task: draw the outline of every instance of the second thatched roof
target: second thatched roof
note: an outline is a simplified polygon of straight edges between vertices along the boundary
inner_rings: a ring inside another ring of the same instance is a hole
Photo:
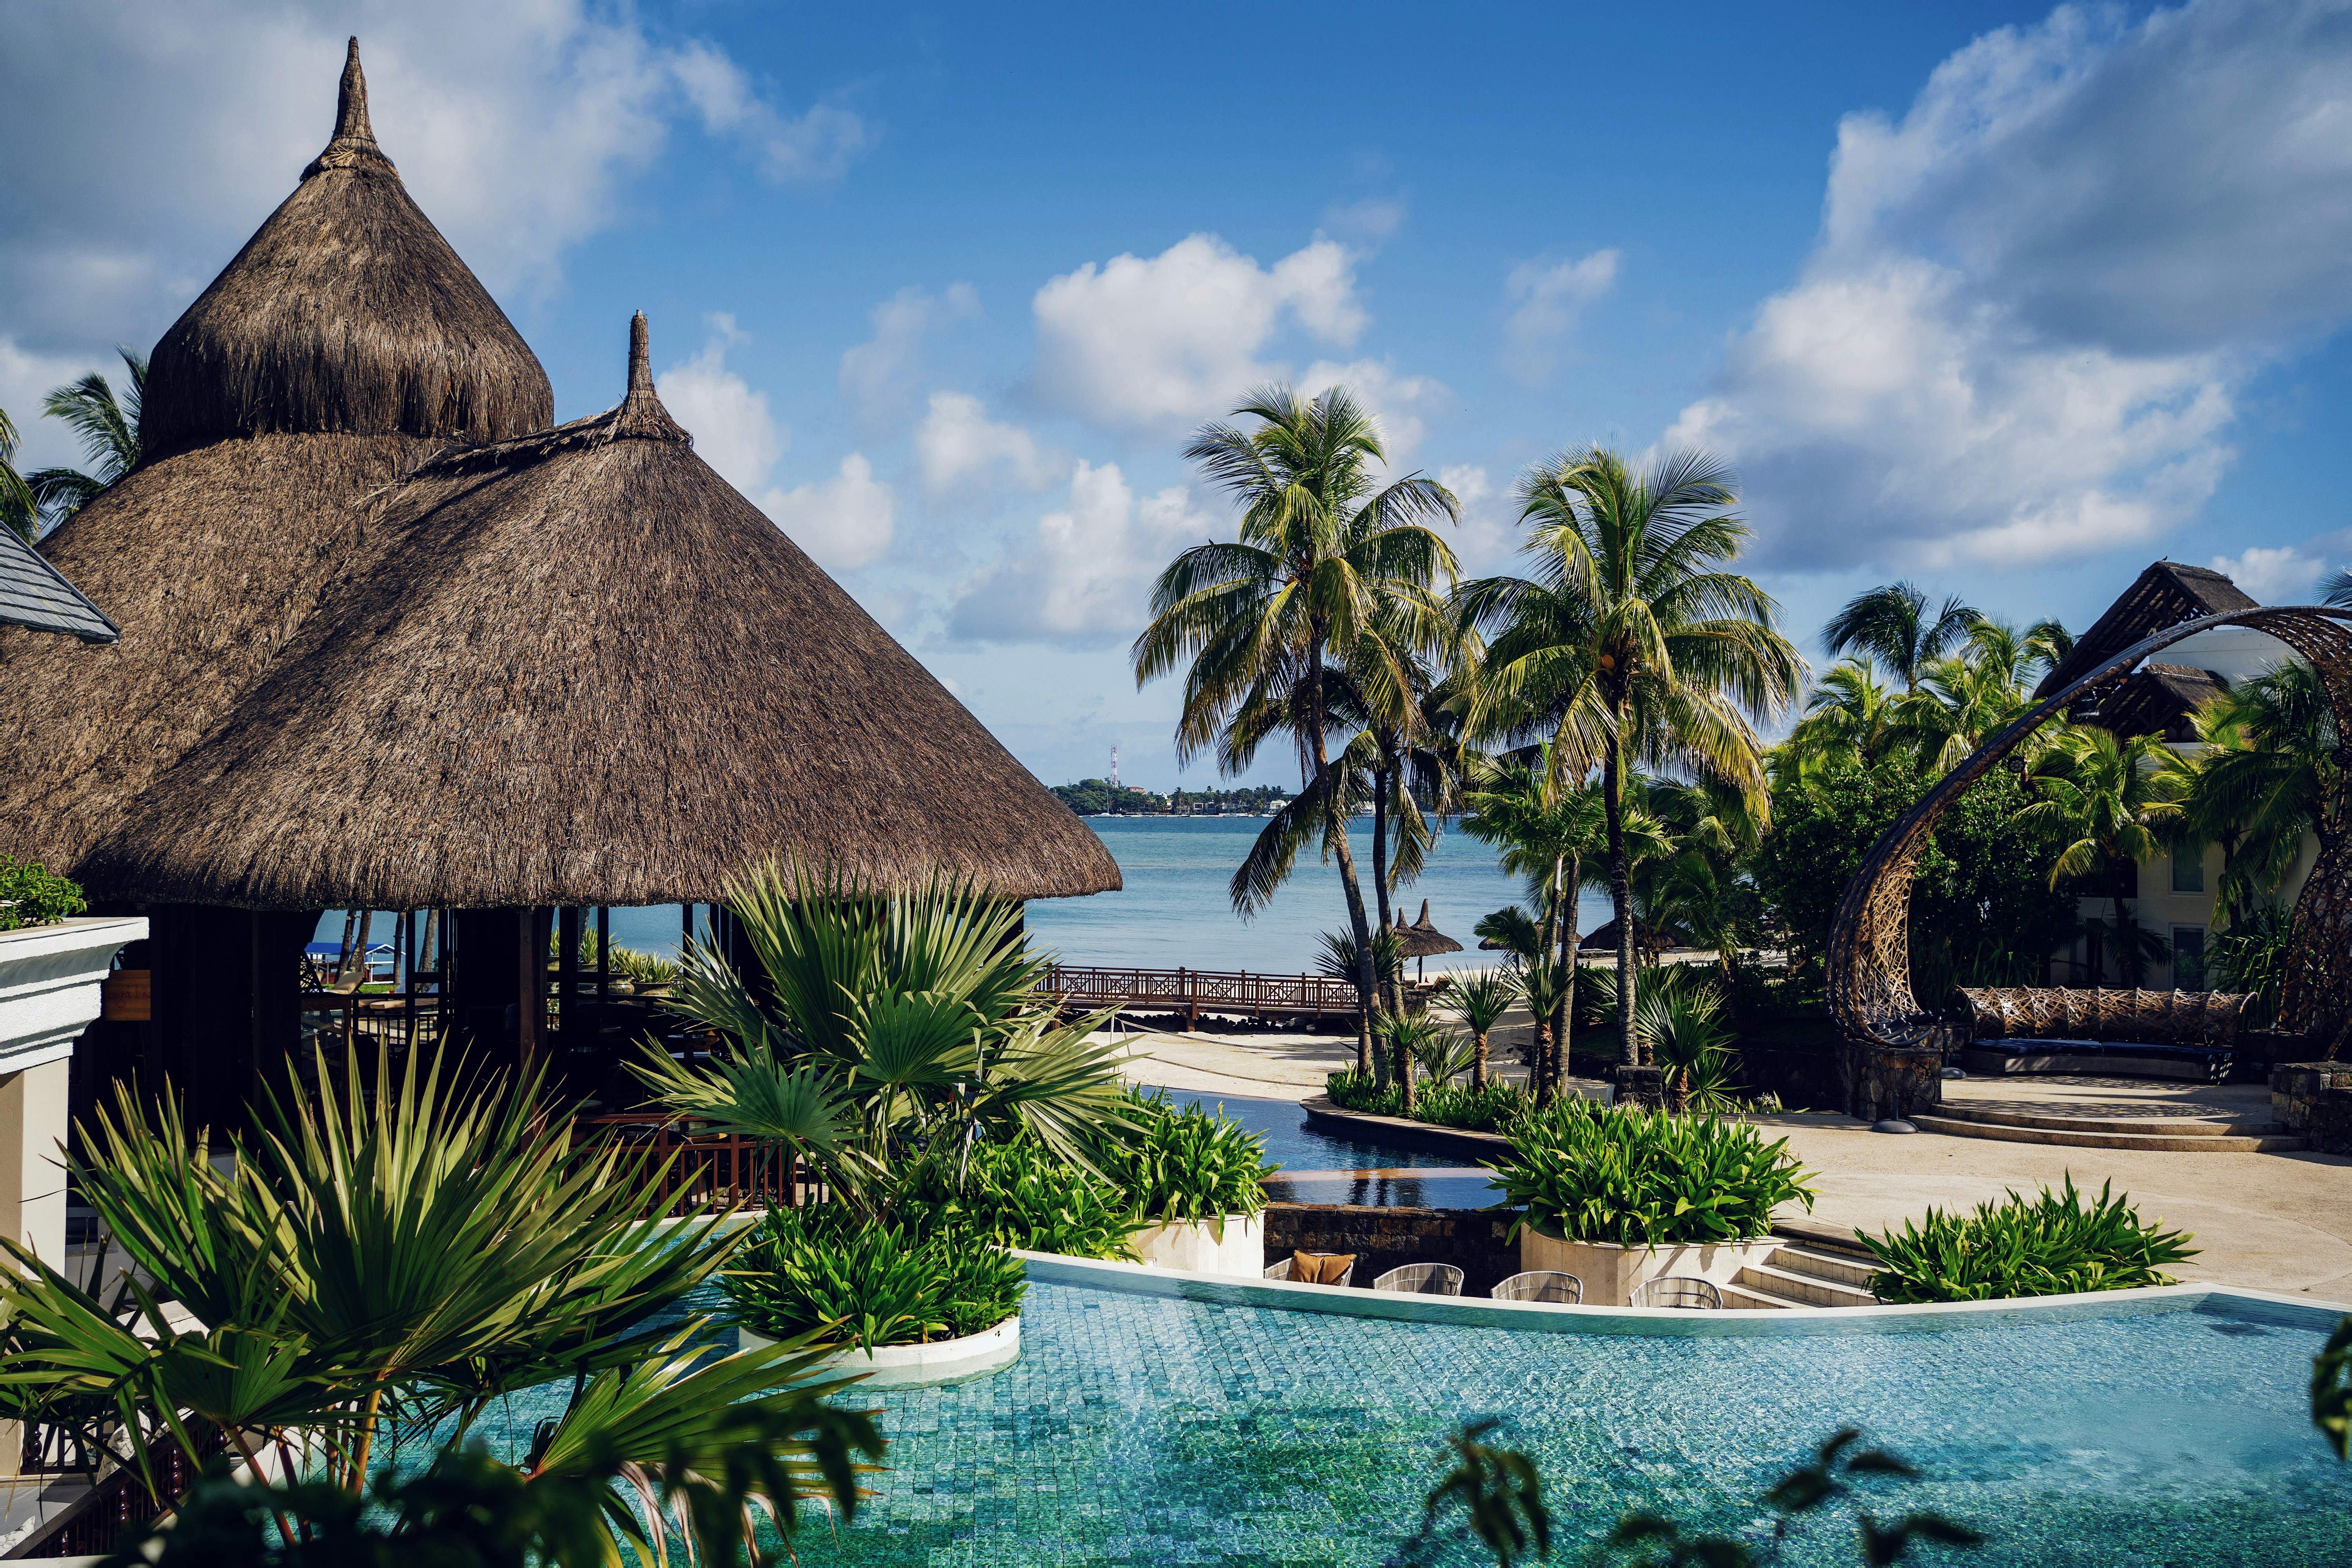
[[[230,721],[156,783],[87,869],[102,887],[156,899],[267,908],[644,904],[710,900],[747,857],[775,852],[875,884],[906,887],[944,868],[1017,900],[1116,889],[1120,873],[1100,841],[803,552],[701,460],[654,394],[641,316],[633,325],[629,394],[614,410],[533,436],[442,456],[383,497],[369,525],[387,541],[375,568],[334,592]]]
[[[1400,924],[1395,931],[1402,955],[1407,958],[1422,958],[1462,951],[1462,943],[1440,932],[1432,922],[1429,900],[1424,900],[1418,921],[1411,924]]]

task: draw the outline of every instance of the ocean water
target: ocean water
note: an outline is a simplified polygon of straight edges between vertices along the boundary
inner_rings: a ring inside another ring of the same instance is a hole
[[[918,1564],[1384,1564],[1420,1522],[1423,1496],[1444,1473],[1445,1436],[1467,1419],[1500,1417],[1493,1440],[1535,1458],[1556,1521],[1556,1561],[1573,1563],[1626,1511],[1643,1508],[1763,1545],[1762,1492],[1843,1425],[1920,1468],[1917,1483],[1865,1480],[1858,1502],[1882,1521],[1931,1508],[1986,1533],[1980,1551],[1922,1551],[1919,1561],[1995,1568],[2341,1564],[2352,1561],[2352,1477],[2307,1423],[2305,1385],[2325,1331],[2201,1310],[1911,1332],[1677,1338],[1532,1331],[1285,1311],[1034,1282],[1023,1306],[1021,1359],[1002,1372],[948,1387],[852,1391],[849,1402],[874,1410],[890,1448],[855,1522],[835,1530],[816,1515],[793,1545],[809,1568]],[[1851,1503],[1824,1507],[1774,1562],[1825,1568],[1858,1561]],[[531,1391],[496,1414],[491,1442],[520,1450],[536,1419],[559,1411],[569,1384]],[[1493,1562],[1458,1545],[1435,1556],[1448,1565]]]
[[[1076,964],[1298,973],[1315,969],[1321,931],[1347,929],[1346,905],[1336,866],[1303,855],[1290,879],[1258,915],[1245,921],[1230,909],[1227,883],[1266,820],[1248,817],[1097,817],[1086,819],[1118,863],[1126,884],[1121,891],[1028,903],[1025,917],[1034,943]],[[1425,898],[1435,926],[1466,950],[1431,962],[1447,967],[1484,965],[1495,956],[1478,952],[1474,929],[1478,919],[1523,897],[1520,881],[1501,872],[1494,851],[1456,830],[1443,831],[1419,879],[1399,889],[1394,901],[1402,920],[1414,921]],[[673,905],[614,909],[611,926],[614,943],[674,957],[681,937],[681,909]],[[1580,931],[1590,931],[1612,917],[1606,896],[1587,892],[1580,902]],[[339,942],[343,911],[331,910],[320,920],[314,942]],[[1369,818],[1354,835],[1370,909]],[[379,912],[370,931],[371,943],[390,943],[394,916]]]

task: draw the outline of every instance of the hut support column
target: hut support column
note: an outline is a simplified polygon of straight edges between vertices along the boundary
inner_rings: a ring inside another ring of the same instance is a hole
[[[535,910],[520,910],[516,922],[518,941],[517,990],[518,994],[517,1050],[520,1078],[527,1079],[534,1068],[540,1047],[540,1019],[544,1009],[544,942],[535,941],[540,925]]]

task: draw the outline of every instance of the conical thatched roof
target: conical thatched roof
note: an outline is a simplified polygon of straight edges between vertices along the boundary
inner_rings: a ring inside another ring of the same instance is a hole
[[[1411,924],[1398,926],[1396,932],[1403,957],[1419,958],[1462,951],[1462,943],[1440,932],[1432,922],[1429,900],[1425,899],[1418,921]]]
[[[0,628],[0,850],[80,876],[87,848],[121,818],[134,796],[224,718],[300,627],[331,584],[370,566],[383,537],[362,528],[358,502],[449,441],[513,437],[551,420],[551,391],[530,350],[406,195],[370,134],[355,47],[344,71],[337,132],[295,193],[155,348],[145,396],[142,463],[45,540],[42,552],[116,619],[120,643],[94,649]]]
[[[655,396],[641,317],[633,326],[628,395],[612,411],[538,435],[437,458],[379,501],[369,527],[390,541],[374,570],[338,589],[228,724],[157,782],[90,868],[100,884],[168,900],[271,908],[630,904],[709,900],[749,855],[786,854],[877,884],[908,885],[944,867],[1020,900],[1118,889],[1120,874],[1101,843],[808,557],[703,462]]]
[[[480,442],[516,436],[552,423],[552,395],[542,366],[499,307],[415,205],[372,132],[356,37],[349,44],[334,135],[293,192],[157,344],[152,354],[142,425],[143,441],[153,451],[220,437],[282,432],[398,433]]]

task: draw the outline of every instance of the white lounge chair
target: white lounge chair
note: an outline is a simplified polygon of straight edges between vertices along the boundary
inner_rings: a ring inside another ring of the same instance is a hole
[[[1533,1270],[1515,1274],[1490,1289],[1490,1299],[1569,1304],[1581,1304],[1581,1280],[1573,1274],[1558,1270]]]
[[[1421,1263],[1399,1267],[1376,1277],[1372,1288],[1375,1291],[1459,1296],[1464,1276],[1462,1269],[1454,1266],[1433,1263]]]
[[[1653,1307],[1692,1310],[1723,1310],[1719,1289],[1715,1284],[1703,1279],[1667,1276],[1653,1279],[1639,1286],[1629,1298],[1629,1304],[1635,1307]]]

